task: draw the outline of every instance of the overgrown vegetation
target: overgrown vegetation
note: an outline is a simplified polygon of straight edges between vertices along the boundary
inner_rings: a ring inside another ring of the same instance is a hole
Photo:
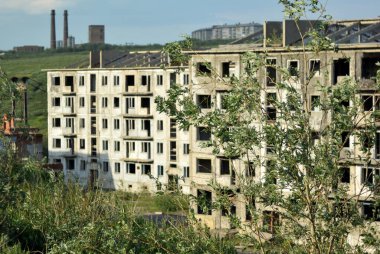
[[[140,194],[132,194],[116,192],[106,192],[98,190],[84,190],[74,183],[65,184],[60,173],[56,173],[44,170],[39,162],[31,161],[23,163],[16,161],[12,150],[1,150],[0,157],[1,162],[0,169],[0,253],[7,253],[136,253],[235,253],[234,247],[229,242],[213,237],[209,231],[190,219],[179,221],[169,220],[157,223],[143,216],[148,211],[170,210],[187,214],[187,211],[180,210],[177,201],[184,205],[185,198],[175,194],[162,194],[158,197],[150,197],[149,203],[154,203],[156,207],[139,204]],[[145,194],[143,199],[148,199],[149,195]]]

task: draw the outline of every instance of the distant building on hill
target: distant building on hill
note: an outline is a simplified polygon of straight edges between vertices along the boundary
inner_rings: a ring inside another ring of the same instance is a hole
[[[15,47],[12,49],[16,52],[27,52],[29,53],[40,52],[44,51],[44,47],[42,46],[30,45],[26,45],[24,46]]]
[[[262,30],[262,24],[252,22],[252,23],[228,25],[227,24],[221,25],[215,25],[211,27],[207,28],[203,28],[192,32],[192,38],[204,41],[210,40],[223,39],[239,39],[256,32]]]
[[[104,44],[105,42],[105,29],[104,25],[90,25],[89,28],[89,43],[92,44]]]

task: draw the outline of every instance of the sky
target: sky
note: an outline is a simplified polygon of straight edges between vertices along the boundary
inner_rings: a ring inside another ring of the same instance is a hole
[[[50,13],[53,8],[56,12],[56,40],[63,40],[63,11],[68,10],[69,35],[75,36],[76,43],[88,43],[88,25],[105,25],[105,37],[106,43],[123,45],[127,43],[141,44],[158,43],[164,43],[181,39],[181,35],[190,35],[192,31],[214,25],[256,22],[261,23],[267,20],[282,20],[284,16],[283,9],[277,0],[145,0],[0,0],[0,50],[11,50],[14,46],[31,45],[50,46]],[[320,0],[326,7],[326,13],[332,15],[334,19],[352,19],[375,18],[380,15],[380,0]]]

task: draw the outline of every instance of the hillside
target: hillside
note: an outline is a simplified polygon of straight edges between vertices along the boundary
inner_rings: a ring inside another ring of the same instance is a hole
[[[58,53],[53,53],[45,52],[34,55],[30,54],[16,55],[10,55],[0,58],[0,66],[9,78],[14,77],[29,77],[31,80],[28,87],[29,109],[28,115],[29,119],[29,125],[33,127],[39,128],[44,137],[44,147],[45,153],[47,146],[47,107],[46,72],[41,71],[44,69],[61,68],[82,61],[88,57],[88,52]],[[0,104],[1,114],[10,112],[11,108],[10,101],[3,101]],[[21,109],[22,105],[21,102],[16,105],[17,108],[16,117],[21,115]]]

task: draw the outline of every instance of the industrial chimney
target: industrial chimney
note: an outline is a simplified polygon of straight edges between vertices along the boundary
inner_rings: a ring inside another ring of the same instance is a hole
[[[51,37],[50,48],[52,49],[56,49],[56,38],[55,21],[55,10],[51,10]]]
[[[67,48],[68,42],[68,14],[67,10],[64,10],[64,26],[63,43],[63,47],[66,48]]]

